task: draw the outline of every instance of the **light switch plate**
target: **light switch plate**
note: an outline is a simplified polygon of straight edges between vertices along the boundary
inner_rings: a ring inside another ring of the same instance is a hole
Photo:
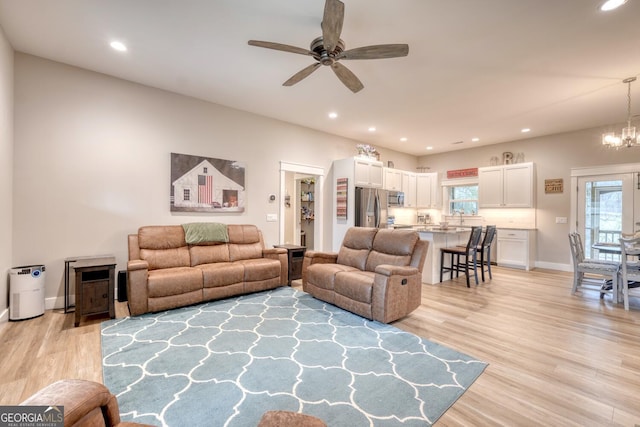
[[[567,217],[556,217],[556,224],[566,224],[567,222]]]
[[[266,221],[269,222],[276,222],[278,219],[278,215],[276,214],[267,214],[266,217]]]

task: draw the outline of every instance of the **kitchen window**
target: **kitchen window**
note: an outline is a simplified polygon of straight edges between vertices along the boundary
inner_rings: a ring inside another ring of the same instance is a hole
[[[468,215],[475,215],[478,211],[478,184],[474,185],[469,185],[449,186],[448,190],[449,207],[448,214],[453,215],[459,212]]]

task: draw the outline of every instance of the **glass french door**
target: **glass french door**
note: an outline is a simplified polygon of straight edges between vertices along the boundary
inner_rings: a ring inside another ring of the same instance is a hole
[[[633,173],[617,174],[578,177],[578,211],[576,229],[583,236],[585,256],[589,258],[619,260],[619,255],[599,251],[591,247],[597,243],[617,244],[622,233],[631,233],[633,229]]]

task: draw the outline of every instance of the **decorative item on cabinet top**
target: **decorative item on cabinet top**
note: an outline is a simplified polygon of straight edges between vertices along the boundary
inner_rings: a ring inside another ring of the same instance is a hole
[[[373,159],[379,160],[380,158],[380,154],[376,149],[376,148],[368,144],[357,144],[356,146],[358,153],[359,156],[367,157]]]

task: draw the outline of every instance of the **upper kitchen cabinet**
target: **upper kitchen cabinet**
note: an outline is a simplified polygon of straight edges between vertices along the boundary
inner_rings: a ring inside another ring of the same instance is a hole
[[[438,208],[438,178],[437,173],[418,173],[416,176],[416,208]]]
[[[479,168],[478,173],[479,192],[478,196],[479,208],[500,208],[504,207],[525,208],[530,208],[534,207],[534,167],[533,163],[519,163],[508,165],[496,166]]]
[[[361,187],[372,188],[383,188],[383,163],[374,159],[370,159],[365,157],[350,157],[333,161],[334,175],[338,178],[346,178],[348,181],[349,188]]]
[[[354,182],[355,186],[373,188],[383,188],[383,163],[379,161],[356,157],[352,159],[354,167]],[[351,161],[351,158],[346,160]]]
[[[402,177],[403,172],[401,170],[390,168],[384,167],[384,189],[391,191],[403,191],[402,186],[403,182]]]
[[[412,208],[417,206],[417,178],[416,173],[404,171],[402,171],[402,190],[404,194],[404,206]]]

